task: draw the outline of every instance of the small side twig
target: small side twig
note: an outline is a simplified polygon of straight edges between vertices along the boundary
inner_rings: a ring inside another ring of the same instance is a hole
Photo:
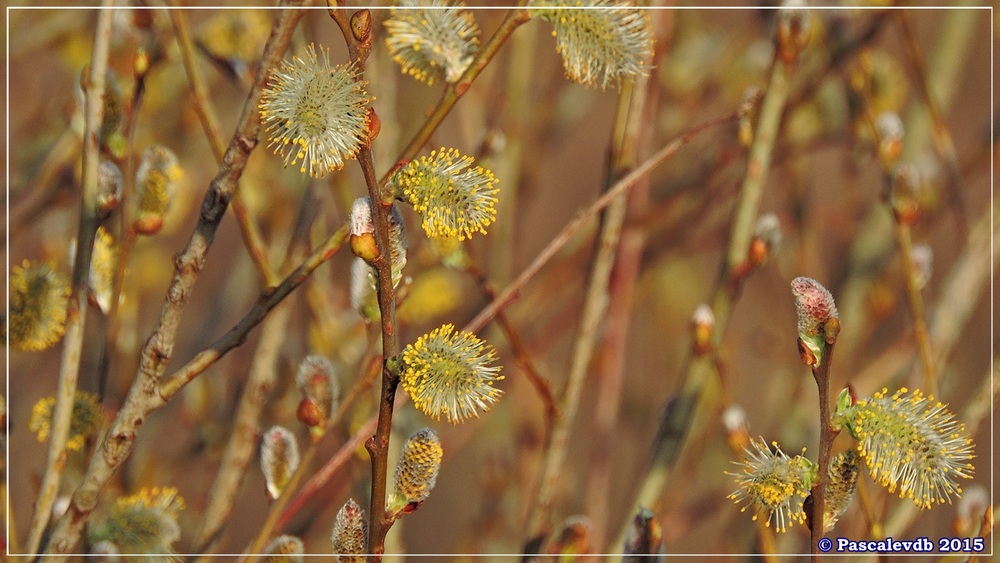
[[[85,88],[85,126],[83,156],[80,220],[72,276],[72,288],[67,308],[65,332],[56,398],[52,416],[50,439],[42,481],[32,516],[26,548],[29,553],[36,553],[39,549],[43,534],[48,524],[66,462],[66,445],[80,372],[85,322],[87,317],[89,277],[93,247],[97,229],[98,164],[99,160],[100,136],[104,105],[105,78],[109,53],[112,13],[110,0],[106,0],[99,12],[90,71]]]

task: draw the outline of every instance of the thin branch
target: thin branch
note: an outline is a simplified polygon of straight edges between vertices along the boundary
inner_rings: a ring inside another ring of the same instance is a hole
[[[914,333],[920,360],[923,370],[923,386],[926,393],[937,396],[937,381],[929,335],[925,317],[923,299],[919,282],[919,273],[913,257],[913,250],[912,237],[910,225],[903,221],[898,215],[894,213],[895,235],[903,268],[904,284],[913,325]]]
[[[526,345],[513,324],[503,312],[499,312],[496,316],[496,320],[507,339],[515,360],[520,366],[528,380],[535,389],[543,403],[546,413],[546,427],[550,429],[555,421],[559,416],[559,408],[552,392],[549,380],[540,374],[534,365]],[[496,299],[497,291],[495,287],[486,277],[484,273],[475,266],[470,264],[466,270],[476,281],[488,299]]]
[[[478,332],[503,309],[515,299],[521,290],[555,255],[564,246],[585,226],[590,219],[613,202],[619,194],[627,192],[654,168],[675,154],[696,136],[705,131],[724,124],[736,121],[740,115],[738,111],[708,121],[692,128],[677,137],[627,175],[618,181],[592,204],[582,211],[559,232],[533,260],[526,269],[501,292],[494,300],[481,310],[477,316],[467,323],[463,330],[470,332]]]
[[[228,442],[211,488],[209,498],[195,542],[198,553],[207,553],[218,540],[230,515],[249,463],[255,453],[260,432],[259,422],[260,414],[270,395],[278,375],[278,353],[287,333],[288,322],[291,315],[291,304],[286,304],[275,309],[262,323],[260,340],[256,349],[246,383],[233,424],[232,433]]]
[[[164,394],[160,388],[162,376],[173,353],[174,341],[181,315],[205,262],[207,253],[250,154],[256,145],[260,127],[258,107],[261,93],[272,69],[283,56],[298,21],[305,14],[304,10],[283,10],[277,20],[265,47],[261,72],[257,77],[244,105],[238,126],[230,142],[218,174],[211,183],[203,201],[198,223],[184,251],[174,258],[175,271],[155,329],[144,346],[138,371],[125,402],[90,461],[81,483],[77,488],[66,512],[57,523],[47,548],[47,552],[66,553],[74,548],[90,515],[96,507],[99,494],[113,474],[129,456],[133,448],[138,430],[147,415],[163,406],[172,393]]]
[[[72,278],[72,288],[67,308],[66,323],[56,400],[52,416],[50,439],[43,477],[32,517],[26,549],[29,554],[38,552],[42,538],[48,524],[66,462],[66,447],[79,376],[85,324],[88,305],[88,283],[94,241],[98,224],[97,216],[98,170],[101,126],[103,117],[105,82],[108,60],[112,19],[111,0],[104,0],[103,8],[99,11],[89,76],[85,85],[85,125],[82,170],[81,206],[80,219]]]
[[[344,244],[348,235],[348,226],[344,225],[329,237],[325,243],[313,251],[307,259],[275,288],[266,290],[256,305],[234,326],[225,334],[162,382],[158,394],[165,403],[189,382],[207,369],[225,354],[244,343],[250,331],[264,320],[267,314],[300,285],[321,265],[334,256]]]
[[[397,158],[397,165],[413,158],[423,147],[433,133],[438,128],[455,104],[468,90],[476,78],[493,58],[515,29],[530,19],[529,13],[525,9],[517,8],[510,12],[501,23],[497,30],[483,46],[465,72],[455,83],[448,85],[436,107]],[[383,186],[390,178],[397,166],[393,166],[378,182]]]
[[[203,78],[196,65],[192,43],[188,32],[186,18],[182,9],[177,9],[177,0],[170,0],[174,8],[167,10],[176,33],[183,63],[191,87],[193,106],[204,131],[217,164],[221,164],[225,149],[214,110],[208,98],[207,90]],[[234,190],[234,195],[231,201],[233,212],[237,220],[243,240],[251,259],[257,270],[262,282],[266,286],[274,286],[279,278],[268,261],[263,239],[252,218],[239,190]]]
[[[650,183],[648,177],[622,199],[624,218],[608,288],[609,299],[604,327],[598,346],[599,353],[595,368],[597,401],[593,415],[594,427],[584,505],[588,507],[594,527],[594,544],[601,552],[624,547],[607,545],[609,531],[608,524],[612,518],[613,446],[615,442],[615,429],[618,422],[626,373],[626,361],[630,342],[629,331],[636,291],[648,234],[642,220],[650,203]],[[612,148],[612,172],[615,178],[622,175],[635,165],[640,153],[648,153],[654,130],[647,125],[660,112],[660,86],[644,76],[637,81],[629,103],[629,114],[622,124],[624,131]],[[656,45],[669,45],[675,20],[671,11],[657,12],[652,22]],[[661,64],[666,49],[656,49],[652,64],[655,68]],[[602,246],[599,252],[606,252],[609,248]]]

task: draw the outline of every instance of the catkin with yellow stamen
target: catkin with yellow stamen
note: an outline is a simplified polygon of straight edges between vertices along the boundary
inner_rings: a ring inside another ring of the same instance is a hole
[[[422,228],[429,237],[471,238],[474,233],[486,234],[486,229],[496,218],[497,179],[492,172],[480,166],[471,167],[475,159],[460,154],[458,150],[442,148],[412,161],[394,174],[393,180],[398,196],[410,202],[422,219]]]
[[[65,332],[66,314],[70,290],[68,279],[48,263],[33,264],[26,260],[21,265],[13,267],[9,281],[9,310],[4,329],[12,346],[17,349],[27,351],[37,351],[45,349],[59,341]]]
[[[934,504],[950,502],[952,496],[960,496],[962,491],[957,479],[971,479],[974,468],[971,462],[974,447],[971,439],[965,434],[965,428],[943,404],[917,390],[910,395],[905,387],[888,397],[886,388],[844,411],[844,425],[859,442],[858,450],[874,480],[892,492],[899,488],[899,498],[909,498],[921,508],[929,508]]]
[[[469,332],[456,332],[453,325],[447,324],[421,337],[414,343],[405,348],[402,355],[404,365],[401,376],[401,383],[411,397],[417,409],[437,420],[443,416],[453,423],[459,423],[471,416],[478,416],[479,410],[488,410],[499,398],[503,392],[492,385],[503,378],[499,373],[501,367],[491,365],[496,358],[496,352],[492,347]]]
[[[453,4],[444,0],[402,0],[397,8],[392,8],[391,16],[383,22],[386,32],[385,43],[393,60],[400,65],[403,72],[431,86],[439,77],[450,83],[458,80],[471,63],[478,50],[479,29],[470,11],[465,9],[463,2]]]

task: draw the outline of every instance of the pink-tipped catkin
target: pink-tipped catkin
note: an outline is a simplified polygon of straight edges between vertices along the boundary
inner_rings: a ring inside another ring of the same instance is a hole
[[[822,330],[824,325],[830,320],[839,316],[832,294],[818,282],[808,277],[797,277],[791,283],[792,292],[795,299],[798,322],[798,331],[801,336],[817,336]]]

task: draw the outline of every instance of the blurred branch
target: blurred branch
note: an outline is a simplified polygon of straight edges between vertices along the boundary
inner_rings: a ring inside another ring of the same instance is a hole
[[[196,65],[192,43],[188,32],[186,18],[183,10],[178,8],[177,0],[171,0],[172,9],[167,10],[176,33],[183,63],[191,87],[193,106],[204,131],[217,164],[221,165],[225,149],[219,129],[217,118],[208,97],[207,91],[203,78]],[[240,190],[234,188],[231,203],[243,240],[251,259],[259,274],[263,285],[269,287],[274,285],[279,281],[277,275],[269,264],[263,239],[251,217]]]
[[[745,174],[741,185],[726,257],[720,268],[710,303],[715,320],[712,347],[717,349],[728,325],[732,310],[742,290],[742,285],[755,268],[747,259],[754,228],[775,142],[778,135],[789,92],[789,81],[794,65],[781,60],[779,49],[773,61],[768,85],[760,104],[760,110],[748,156]],[[638,489],[632,505],[655,507],[687,435],[704,384],[714,371],[713,361],[704,355],[689,355],[681,371],[682,386],[677,396],[670,399],[664,408],[652,448],[653,460]],[[612,545],[622,545],[629,524],[626,520]],[[741,111],[749,111],[752,107],[745,107]]]
[[[274,66],[281,60],[297,23],[304,14],[304,10],[282,10],[266,44],[261,70],[247,98],[236,130],[229,144],[218,174],[212,181],[203,201],[198,223],[184,251],[174,258],[175,271],[155,329],[143,348],[139,368],[126,400],[93,456],[65,514],[57,522],[47,549],[51,553],[66,553],[73,550],[90,515],[96,507],[99,494],[113,474],[129,456],[134,446],[139,426],[150,413],[162,407],[172,394],[163,387],[161,379],[173,354],[174,340],[183,310],[193,289],[221,221],[251,152],[256,145],[260,127],[258,106],[262,90]],[[184,381],[174,386],[173,393],[183,386]]]
[[[948,190],[956,221],[956,226],[962,242],[967,241],[969,234],[969,227],[964,204],[964,187],[953,139],[941,110],[931,91],[929,71],[920,51],[918,41],[914,33],[905,10],[896,10],[894,14],[901,30],[904,39],[903,43],[911,68],[917,76],[916,83],[932,123],[932,139],[936,151],[945,165],[948,179]]]
[[[627,192],[621,191],[601,214],[603,220],[599,237],[595,240],[596,252],[589,278],[560,407],[560,414],[545,446],[538,490],[528,518],[528,541],[548,534],[553,506],[557,492],[556,485],[565,460],[570,432],[575,422],[582,390],[609,301],[609,284],[627,208]],[[637,88],[634,83],[623,84],[619,95],[614,130],[616,134],[611,143],[611,168],[608,172],[605,188],[609,188],[613,179],[625,173],[630,159],[634,159],[634,145],[635,127],[628,128],[630,109],[641,114],[645,96],[644,83]],[[647,181],[640,181],[636,185],[648,185]],[[629,148],[633,149],[633,154],[625,154]]]
[[[624,546],[608,546],[607,539],[611,518],[613,470],[612,466],[616,427],[619,417],[630,340],[629,331],[635,295],[648,235],[643,216],[650,205],[650,181],[648,177],[641,181],[631,193],[623,195],[620,201],[623,223],[616,244],[613,267],[608,280],[608,300],[605,323],[597,347],[599,351],[595,367],[597,401],[593,416],[594,426],[584,503],[589,508],[594,530],[594,547],[603,552],[620,549]],[[660,113],[661,89],[657,80],[643,77],[637,79],[628,103],[620,111],[628,111],[618,122],[619,133],[612,143],[609,181],[626,173],[637,163],[640,154],[648,154],[656,128],[650,126]],[[668,11],[654,13],[651,23],[656,45],[651,66],[656,68],[661,65],[675,30],[675,13]],[[612,221],[608,219],[602,227],[602,232],[608,232]],[[610,246],[601,245],[599,253],[611,251]],[[608,210],[609,217],[614,214],[613,207]]]
[[[72,276],[72,285],[67,307],[66,324],[55,405],[52,414],[50,438],[45,468],[31,521],[26,548],[28,553],[37,553],[50,518],[66,461],[66,447],[80,372],[81,358],[88,304],[89,277],[94,241],[98,226],[97,209],[100,138],[104,106],[105,81],[108,62],[112,17],[111,0],[105,0],[98,14],[90,72],[85,85],[85,123],[82,168],[80,220]]]
[[[503,309],[515,299],[520,291],[553,257],[566,244],[599,212],[610,205],[618,195],[629,190],[658,165],[674,155],[690,142],[692,138],[705,131],[737,120],[741,112],[736,111],[700,124],[679,135],[655,154],[618,181],[592,204],[582,211],[559,232],[533,260],[525,270],[516,278],[474,318],[465,325],[463,331],[478,332]]]
[[[260,340],[255,351],[246,383],[235,417],[231,434],[210,491],[209,498],[195,541],[197,553],[207,553],[216,544],[230,515],[249,463],[257,449],[257,440],[260,434],[259,422],[260,414],[269,397],[278,375],[278,353],[287,333],[287,327],[291,311],[291,303],[276,308],[262,323]]]
[[[515,360],[520,366],[528,380],[535,389],[543,403],[546,413],[546,428],[551,429],[554,422],[559,416],[559,408],[552,392],[549,380],[540,374],[535,367],[521,336],[505,313],[499,312],[496,317],[497,322],[506,337],[514,355]],[[497,291],[494,285],[488,280],[483,272],[473,265],[469,265],[466,270],[475,280],[489,300],[496,299]]]

